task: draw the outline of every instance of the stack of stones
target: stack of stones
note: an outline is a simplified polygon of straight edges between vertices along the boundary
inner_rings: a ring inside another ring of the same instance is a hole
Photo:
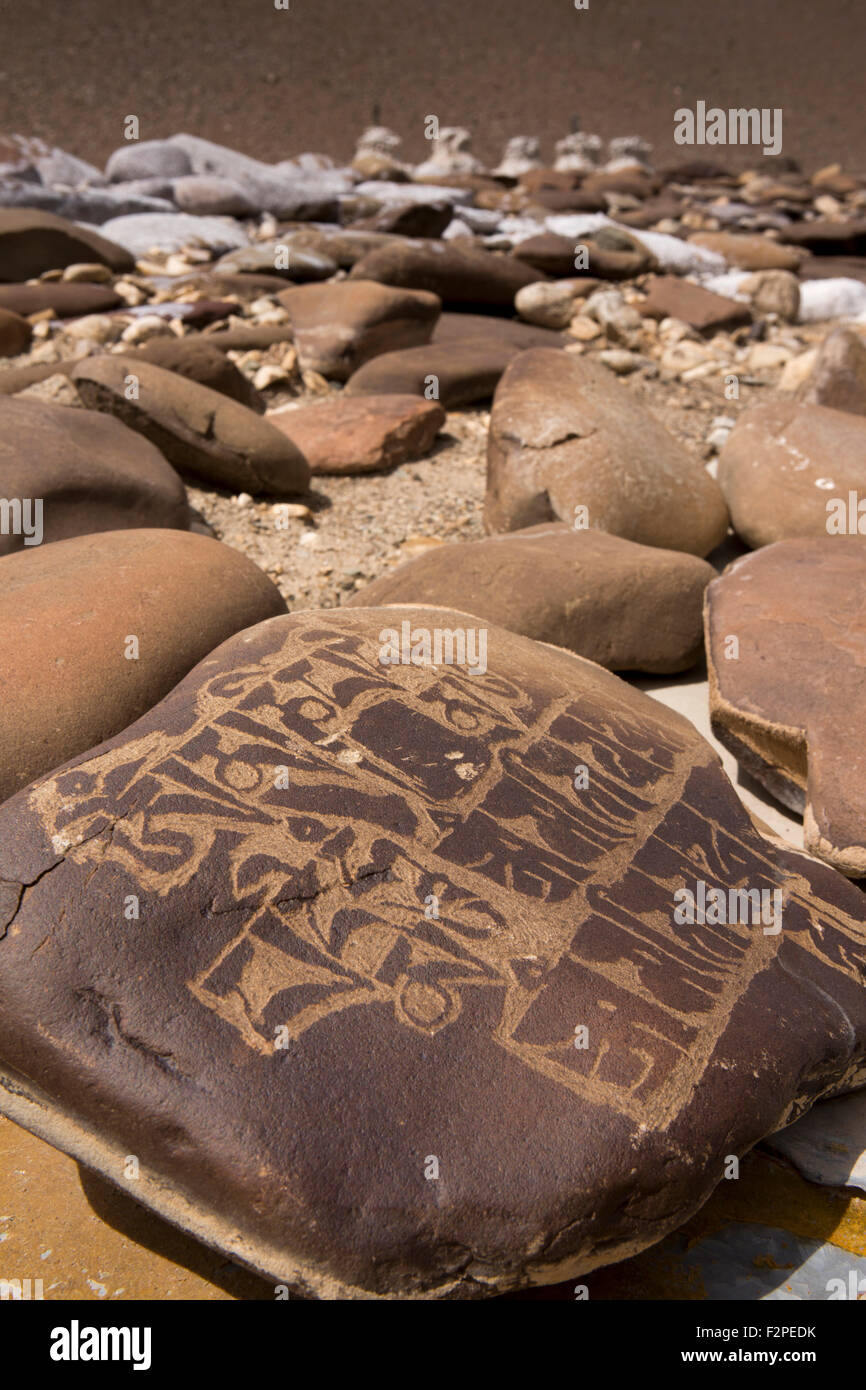
[[[475,159],[467,130],[442,127],[423,165],[405,164],[394,132],[372,127],[348,167],[311,153],[270,165],[189,135],[123,145],[101,170],[28,137],[0,140],[0,690],[0,1112],[122,1187],[133,1154],[136,1200],[294,1295],[464,1299],[583,1279],[616,1262],[650,1285],[656,1256],[692,1276],[701,1210],[744,1167],[856,1203],[866,1142],[866,797],[858,717],[866,708],[866,182],[839,167],[739,174],[703,159],[656,172],[641,139],[570,134],[547,161],[534,137],[514,136],[493,171]],[[755,1178],[748,1242],[732,1238],[709,1296],[728,1296],[745,1267],[765,1270],[746,1296],[772,1296],[773,1207]],[[857,1255],[786,1227],[822,1275]]]

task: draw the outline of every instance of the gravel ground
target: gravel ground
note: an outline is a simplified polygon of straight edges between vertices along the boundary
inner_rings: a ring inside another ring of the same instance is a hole
[[[284,503],[188,486],[189,500],[220,540],[241,550],[272,577],[292,610],[338,607],[347,595],[431,545],[481,538],[490,411],[470,408],[451,412],[430,457],[401,465],[386,474],[316,478],[309,496],[286,498],[288,513],[306,511],[307,516],[287,515]],[[771,385],[742,385],[739,401],[726,401],[720,380],[683,382],[636,374],[623,380],[674,436],[699,457],[713,457],[705,442],[717,416],[736,419],[741,410],[779,395]],[[269,399],[269,409],[300,398],[281,395]],[[322,396],[309,393],[310,402]]]
[[[481,537],[486,465],[486,439],[490,412],[465,410],[450,413],[432,454],[426,459],[402,465],[387,474],[317,478],[308,497],[288,499],[290,512],[299,503],[309,509],[308,517],[286,516],[280,502],[233,497],[228,493],[187,487],[191,504],[205,518],[219,539],[243,551],[274,579],[292,610],[337,607],[349,593],[432,544]]]

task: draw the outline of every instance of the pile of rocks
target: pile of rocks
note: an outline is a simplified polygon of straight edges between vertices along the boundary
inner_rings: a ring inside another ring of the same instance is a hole
[[[864,704],[866,535],[866,182],[840,170],[737,174],[704,161],[656,172],[644,142],[569,135],[545,167],[536,140],[515,136],[494,171],[479,166],[465,130],[443,129],[423,166],[406,166],[392,131],[371,129],[347,169],[312,154],[271,166],[188,135],[121,147],[102,172],[27,138],[0,141],[0,644],[0,847],[0,1110],[119,1184],[133,1153],[138,1200],[274,1281],[310,1296],[472,1297],[578,1276],[663,1240],[688,1222],[740,1156],[820,1101],[866,1083],[866,803],[853,713]],[[637,685],[684,672],[746,786],[735,789],[697,728]],[[785,839],[755,815],[754,781],[784,806]]]

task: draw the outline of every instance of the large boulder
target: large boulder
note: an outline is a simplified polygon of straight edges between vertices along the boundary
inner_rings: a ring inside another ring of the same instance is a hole
[[[760,838],[711,749],[689,723],[590,662],[493,627],[480,662],[436,659],[435,637],[480,636],[473,619],[452,610],[407,608],[304,613],[275,619],[228,640],[134,726],[25,789],[0,811],[0,1109],[120,1186],[130,1154],[138,1159],[134,1197],[288,1291],[322,1297],[467,1298],[576,1276],[652,1245],[699,1209],[739,1155],[822,1098],[866,1082],[866,910],[862,894],[829,867]],[[406,665],[400,635],[381,631],[408,624]]]
[[[325,284],[306,284],[282,291],[278,297],[288,312],[302,367],[343,382],[364,363],[378,354],[417,346],[428,342],[441,309],[441,302],[435,294],[393,288],[367,280]]]
[[[46,270],[62,269],[69,265],[83,262],[105,264],[113,271],[122,272],[133,269],[133,259],[125,247],[99,234],[48,212],[21,207],[0,209],[0,281],[18,282],[38,277]]]
[[[511,531],[554,519],[599,530],[647,545],[705,556],[726,538],[728,518],[722,492],[698,459],[693,458],[613,375],[597,363],[556,350],[532,349],[514,358],[497,387],[490,424],[485,525],[489,531]]]
[[[725,496],[736,533],[753,549],[786,538],[827,536],[831,517],[841,506],[845,512],[851,491],[866,499],[866,419],[857,414],[816,405],[781,400],[748,408],[738,419],[719,455],[718,479]]]
[[[135,528],[188,529],[189,511],[184,483],[156,447],[118,421],[89,411],[0,395],[0,492],[10,508],[9,523],[4,515],[0,538],[0,555],[90,533]],[[13,524],[15,502],[20,503],[22,524]]]
[[[866,788],[862,774],[863,721],[866,717],[866,540],[859,537],[784,540],[740,559],[711,584],[706,595],[706,639],[710,678],[711,720],[714,733],[737,756],[744,768],[786,805],[804,815],[805,847],[847,875],[866,878]]]
[[[443,607],[459,607],[486,622],[578,653],[610,669],[668,673],[687,669],[701,658],[703,593],[716,571],[696,556],[636,544],[598,531],[578,530],[556,522],[473,542],[436,546],[359,589],[347,601],[348,606],[432,604]]]
[[[158,702],[200,659],[234,633],[286,610],[278,589],[250,560],[228,546],[200,535],[147,529],[75,537],[29,553],[0,558],[0,705],[0,799],[5,799],[36,777],[119,732]]]
[[[84,404],[115,416],[155,444],[179,472],[225,487],[254,493],[288,494],[306,491],[310,471],[302,455],[288,439],[249,408],[189,378],[146,361],[118,355],[106,355],[84,359],[71,376]]]

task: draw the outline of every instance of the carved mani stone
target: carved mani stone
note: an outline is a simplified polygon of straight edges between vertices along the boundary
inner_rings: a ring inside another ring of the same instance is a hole
[[[226,641],[136,725],[21,792],[0,811],[0,1110],[122,1186],[127,1155],[140,1161],[133,1196],[180,1226],[295,1292],[324,1297],[471,1297],[578,1274],[642,1250],[690,1217],[724,1176],[726,1160],[808,1109],[813,1100],[866,1082],[866,935],[861,893],[833,870],[760,838],[710,748],[688,722],[586,660],[491,626],[452,610],[410,608],[301,613],[269,620]],[[779,894],[782,928],[675,920],[675,893],[701,884]],[[439,668],[410,662],[438,648]],[[409,646],[387,634],[407,622]]]
[[[856,534],[776,542],[737,561],[707,588],[705,603],[706,646],[710,673],[711,723],[715,734],[774,796],[804,816],[804,846],[851,877],[866,877],[866,790],[862,773],[863,729],[866,716],[866,540]]]

